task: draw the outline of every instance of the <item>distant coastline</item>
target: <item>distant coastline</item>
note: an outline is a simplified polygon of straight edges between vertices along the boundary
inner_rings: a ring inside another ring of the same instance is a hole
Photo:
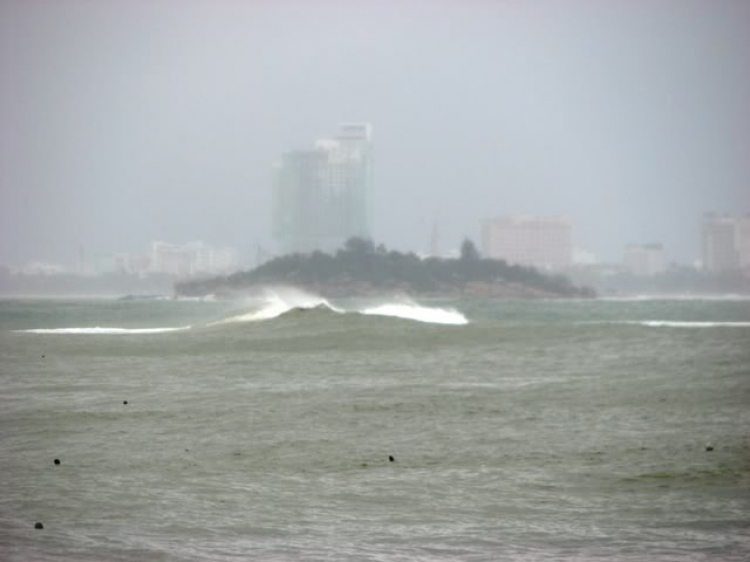
[[[290,285],[328,297],[371,296],[394,293],[428,297],[472,297],[514,299],[547,298],[593,298],[597,294],[592,288],[576,286],[566,276],[545,274],[531,267],[510,265],[503,261],[481,258],[471,241],[463,242],[460,258],[451,259],[431,258],[421,259],[413,253],[400,253],[363,239],[353,238],[334,254],[315,252],[308,254],[292,254],[278,257],[252,270],[226,276],[180,282],[175,285],[175,296],[199,297],[209,295],[229,297],[270,285]]]

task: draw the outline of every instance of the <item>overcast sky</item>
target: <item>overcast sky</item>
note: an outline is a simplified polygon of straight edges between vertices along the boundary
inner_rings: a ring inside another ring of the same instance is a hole
[[[443,250],[457,246],[464,235],[478,240],[481,218],[518,213],[569,215],[574,223],[574,246],[594,250],[602,259],[619,260],[627,242],[664,242],[670,258],[689,262],[700,255],[700,222],[703,211],[750,212],[750,2],[739,0],[362,1],[118,0],[0,0],[0,264],[36,259],[73,264],[81,243],[88,255],[147,250],[152,239],[180,243],[192,240],[234,245],[250,257],[258,244],[271,250],[271,175],[273,162],[286,150],[308,147],[343,121],[370,121],[374,128],[375,179],[371,202],[373,239],[403,250],[428,250],[432,223],[439,220]]]

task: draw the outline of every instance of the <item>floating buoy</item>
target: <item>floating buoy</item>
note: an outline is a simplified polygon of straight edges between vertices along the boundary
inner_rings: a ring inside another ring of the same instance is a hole
[[[40,522],[36,522],[34,526],[35,529],[43,529],[44,527],[42,523]]]
[[[389,456],[389,462],[395,462],[395,460],[394,456],[390,455]]]
[[[54,460],[54,464],[56,465],[60,465],[61,463],[61,461],[59,459],[55,458]]]

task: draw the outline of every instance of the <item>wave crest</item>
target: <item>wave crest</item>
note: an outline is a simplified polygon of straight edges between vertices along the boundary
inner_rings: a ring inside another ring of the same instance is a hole
[[[449,308],[426,307],[413,303],[387,303],[381,305],[361,310],[357,312],[366,315],[375,315],[392,317],[412,320],[426,323],[456,325],[463,325],[468,324],[467,318],[461,313],[455,309]]]
[[[316,309],[324,309],[339,313],[346,312],[334,306],[324,298],[293,289],[267,289],[264,297],[259,300],[253,311],[234,316],[209,324],[211,326],[232,323],[252,322],[273,319],[292,311],[308,311]]]
[[[377,304],[370,303],[345,309],[334,305],[322,297],[310,294],[300,290],[288,288],[280,289],[267,289],[264,297],[255,303],[255,310],[227,318],[211,324],[216,325],[241,322],[253,322],[274,319],[291,312],[299,311],[322,310],[333,312],[337,314],[359,314],[369,316],[384,316],[435,324],[458,325],[468,324],[467,318],[460,312],[452,308],[427,307],[403,298],[384,302]]]

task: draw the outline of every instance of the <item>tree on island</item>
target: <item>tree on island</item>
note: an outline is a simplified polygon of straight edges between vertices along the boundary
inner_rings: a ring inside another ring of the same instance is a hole
[[[476,261],[481,260],[480,255],[473,242],[469,239],[465,238],[461,246],[460,253],[460,257],[461,261],[465,262]]]

